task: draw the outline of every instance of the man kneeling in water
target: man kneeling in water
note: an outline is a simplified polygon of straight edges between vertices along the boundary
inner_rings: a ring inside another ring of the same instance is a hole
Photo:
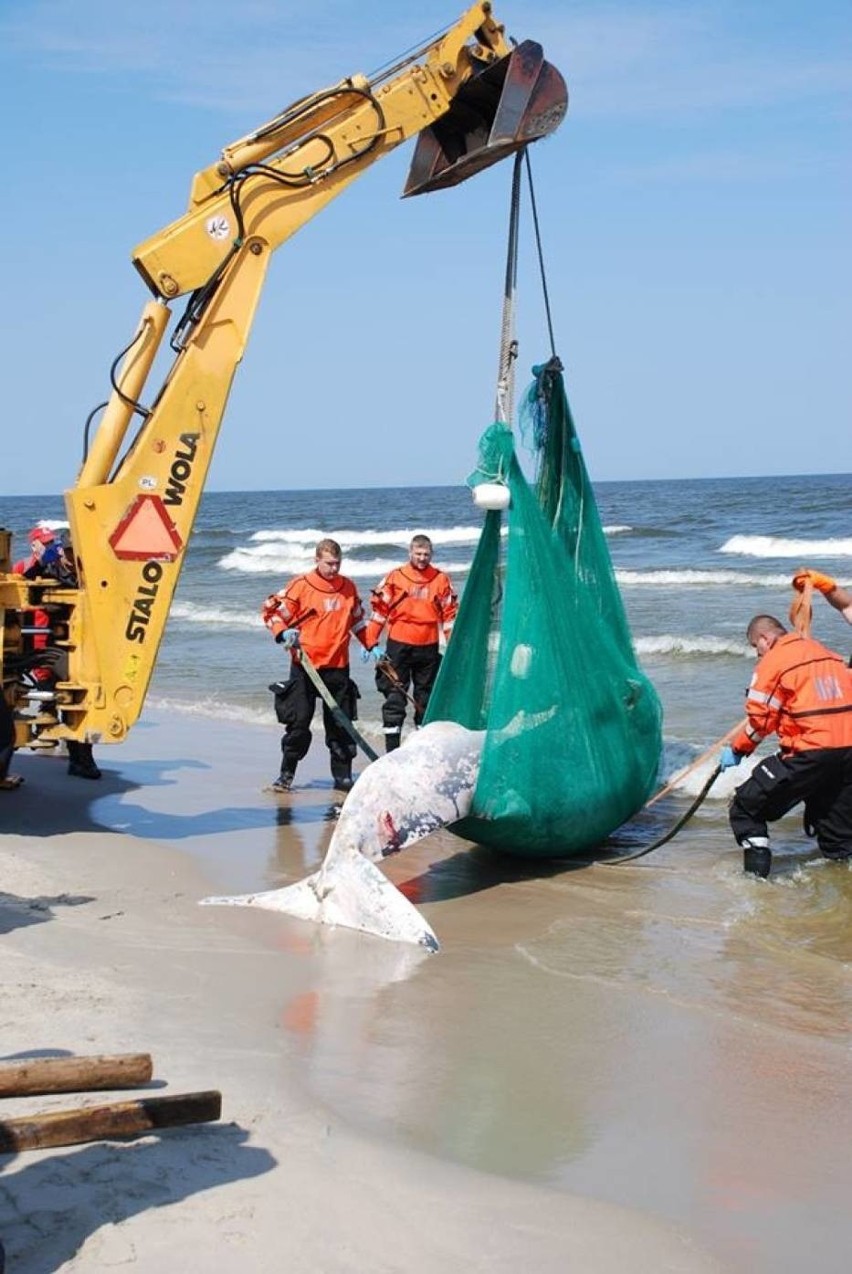
[[[767,823],[781,818],[801,801],[805,802],[805,826],[815,834],[821,852],[828,858],[841,860],[852,857],[852,673],[842,657],[813,639],[789,631],[773,616],[757,615],[748,624],[747,639],[757,652],[758,662],[746,698],[747,726],[719,756],[722,770],[735,766],[767,736],[777,732],[781,751],[755,765],[750,778],[736,789],[729,812],[731,828],[744,853],[744,871],[763,877],[769,876],[771,861]]]

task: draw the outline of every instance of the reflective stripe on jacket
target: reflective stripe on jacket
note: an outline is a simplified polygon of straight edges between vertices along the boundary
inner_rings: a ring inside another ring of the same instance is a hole
[[[759,661],[746,697],[747,727],[733,740],[734,751],[750,754],[762,739],[773,732],[777,733],[783,754],[793,754],[819,749],[852,746],[852,672],[841,657],[815,640],[788,632],[780,637]]]
[[[412,645],[425,645],[437,643],[441,633],[448,640],[457,612],[457,598],[447,574],[430,565],[421,571],[408,564],[390,571],[371,594],[372,611],[368,628],[367,643],[370,647],[378,641],[384,627],[388,625],[388,636],[396,641]]]
[[[350,634],[356,636],[366,646],[366,625],[361,602],[353,581],[341,575],[326,581],[317,572],[313,571],[292,580],[282,591],[268,597],[262,608],[263,621],[274,636],[289,627],[298,627],[300,643],[316,667],[341,668],[349,665],[348,651]]]

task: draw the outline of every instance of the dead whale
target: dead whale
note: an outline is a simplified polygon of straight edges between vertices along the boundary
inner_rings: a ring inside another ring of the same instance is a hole
[[[419,944],[434,952],[440,946],[432,929],[417,910],[374,864],[408,847],[434,831],[458,821],[470,812],[486,732],[475,732],[451,722],[434,722],[417,731],[397,750],[379,758],[362,773],[344,803],[325,860],[318,871],[294,885],[254,894],[203,899],[203,905],[255,906],[322,923],[353,928],[388,939]]]

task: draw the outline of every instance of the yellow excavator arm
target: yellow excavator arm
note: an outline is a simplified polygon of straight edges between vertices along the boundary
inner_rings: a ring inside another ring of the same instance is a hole
[[[4,623],[1,656],[6,697],[16,708],[17,746],[52,747],[62,738],[120,742],[141,711],[237,365],[243,354],[271,254],[375,162],[414,135],[420,135],[404,193],[408,196],[452,185],[557,128],[568,106],[564,82],[533,41],[510,46],[486,1],[475,5],[439,38],[373,82],[358,74],[298,101],[252,133],[225,148],[219,161],[194,176],[187,213],[136,247],[133,262],[153,295],[112,379],[113,391],[66,504],[78,578],[74,589],[10,574],[8,538],[0,541],[0,603]],[[49,643],[67,652],[67,679],[57,683],[54,698],[26,692],[12,672],[33,633],[32,615],[39,607],[49,618]],[[187,297],[169,338],[175,359],[155,395],[143,404],[149,373],[173,317],[169,303]]]

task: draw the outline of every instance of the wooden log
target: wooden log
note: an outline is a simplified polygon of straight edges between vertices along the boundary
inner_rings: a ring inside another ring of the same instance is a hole
[[[153,1071],[151,1055],[135,1054],[34,1058],[0,1063],[0,1097],[19,1096],[60,1092],[131,1088],[146,1084],[151,1080]]]
[[[215,1120],[221,1116],[221,1093],[216,1090],[179,1095],[136,1099],[128,1101],[40,1114],[0,1122],[0,1154],[144,1135],[162,1128]]]

